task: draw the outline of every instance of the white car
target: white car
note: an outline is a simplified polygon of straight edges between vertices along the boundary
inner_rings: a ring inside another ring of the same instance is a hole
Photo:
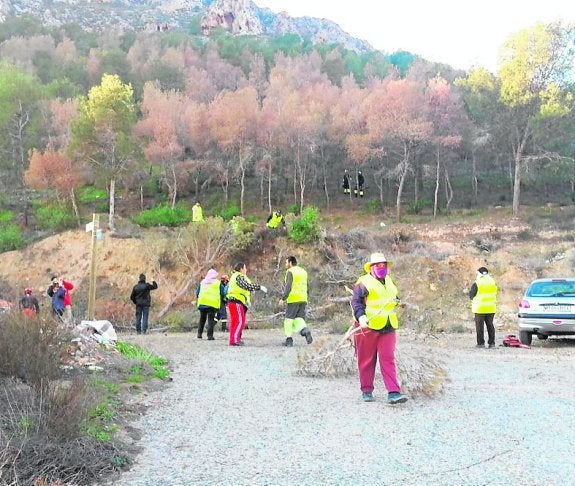
[[[575,335],[575,278],[548,278],[533,280],[519,303],[518,315],[519,337],[522,344],[531,345],[533,334],[543,340],[552,335]]]

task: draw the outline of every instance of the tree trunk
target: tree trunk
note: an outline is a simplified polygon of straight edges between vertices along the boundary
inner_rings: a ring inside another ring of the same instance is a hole
[[[449,214],[450,212],[450,206],[453,199],[454,192],[451,184],[448,170],[445,167],[445,182],[446,204],[446,213]]]
[[[433,218],[435,219],[437,215],[438,200],[438,196],[440,181],[440,154],[439,147],[437,147],[436,154],[436,181],[434,195],[434,199]]]
[[[78,208],[76,200],[74,188],[70,188],[70,198],[76,219],[78,227],[81,227],[81,222]]]
[[[475,206],[478,204],[478,183],[477,172],[476,159],[475,152],[473,152],[472,157],[472,184],[473,198],[473,202]]]
[[[272,212],[271,193],[271,189],[272,183],[271,185],[272,179],[272,168],[271,161],[269,166],[268,173],[268,198],[269,214],[273,213]]]
[[[115,211],[115,179],[111,179],[109,189],[109,216],[108,227],[111,232],[115,231],[114,223]]]

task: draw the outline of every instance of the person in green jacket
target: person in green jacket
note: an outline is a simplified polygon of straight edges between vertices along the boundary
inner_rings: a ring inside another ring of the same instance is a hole
[[[293,333],[297,332],[306,339],[307,344],[311,344],[313,340],[311,332],[307,326],[305,321],[306,313],[306,307],[308,299],[308,278],[307,273],[302,267],[297,265],[297,260],[295,256],[290,256],[286,258],[286,265],[285,284],[283,293],[279,303],[281,307],[286,302],[284,325],[284,332],[286,339],[283,346],[293,347]]]

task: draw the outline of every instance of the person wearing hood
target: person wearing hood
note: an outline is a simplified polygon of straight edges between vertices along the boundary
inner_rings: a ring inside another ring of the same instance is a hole
[[[136,305],[136,328],[137,334],[146,334],[148,329],[148,322],[149,312],[151,305],[151,298],[150,291],[158,288],[157,284],[153,279],[151,284],[147,282],[145,274],[140,274],[138,283],[133,288],[129,299]]]
[[[485,348],[484,325],[487,329],[488,339],[488,348],[495,348],[495,330],[493,322],[497,304],[497,296],[498,288],[493,278],[486,267],[480,267],[477,271],[476,279],[469,291],[469,298],[472,299],[472,311],[475,317],[476,333],[476,348]]]
[[[207,321],[207,340],[214,340],[214,329],[216,322],[216,315],[220,309],[222,300],[225,295],[218,272],[214,269],[210,269],[204,278],[197,287],[196,291],[197,301],[197,306],[200,312],[200,317],[198,325],[198,329],[197,338],[202,340],[204,328]]]
[[[365,263],[364,268],[366,273],[358,279],[354,288],[351,302],[357,328],[354,333],[355,345],[359,374],[362,401],[369,402],[374,401],[373,392],[376,363],[378,360],[385,387],[388,393],[387,400],[389,404],[398,404],[407,401],[407,397],[401,393],[401,389],[397,377],[395,358],[396,334],[399,324],[396,308],[399,302],[398,290],[391,277],[388,273],[388,268],[391,264],[382,253],[373,253],[370,257],[370,261]]]

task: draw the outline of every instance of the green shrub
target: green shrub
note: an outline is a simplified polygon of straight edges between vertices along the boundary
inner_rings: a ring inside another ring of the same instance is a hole
[[[300,205],[296,204],[292,204],[288,206],[286,210],[286,213],[291,213],[295,215],[299,215],[300,213]]]
[[[433,208],[433,200],[430,198],[422,198],[412,202],[408,205],[406,210],[408,214],[414,215],[415,214],[419,214],[423,209],[428,208]]]
[[[12,221],[14,216],[12,211],[5,210],[1,210],[3,211],[0,211],[0,225],[4,225]]]
[[[317,223],[318,209],[314,207],[305,207],[300,217],[288,224],[288,234],[289,238],[297,243],[306,243],[317,239],[319,234],[319,228]]]
[[[367,214],[379,214],[382,212],[382,208],[381,201],[377,198],[370,198],[366,203],[363,209],[363,212]]]
[[[142,211],[133,218],[133,222],[143,227],[163,226],[174,227],[183,225],[191,221],[193,212],[182,205],[177,205],[173,208],[165,204],[161,204],[151,209]]]
[[[255,223],[249,222],[241,216],[234,216],[230,222],[230,225],[232,229],[233,239],[233,244],[236,250],[244,250],[250,247],[255,240],[254,229],[255,231]]]
[[[11,224],[4,226],[0,226],[0,253],[2,252],[16,250],[21,248],[25,245],[25,241],[18,226],[13,224]]]
[[[218,211],[215,213],[224,219],[225,221],[229,221],[233,218],[240,215],[241,214],[240,209],[237,205],[231,205]]]
[[[35,215],[38,226],[43,229],[47,229],[53,231],[60,231],[74,227],[76,223],[74,215],[70,207],[55,205],[38,205],[36,208],[36,215]]]
[[[99,189],[93,186],[85,186],[77,190],[76,196],[78,201],[82,203],[90,203],[103,200],[107,201],[108,196],[106,190]]]

